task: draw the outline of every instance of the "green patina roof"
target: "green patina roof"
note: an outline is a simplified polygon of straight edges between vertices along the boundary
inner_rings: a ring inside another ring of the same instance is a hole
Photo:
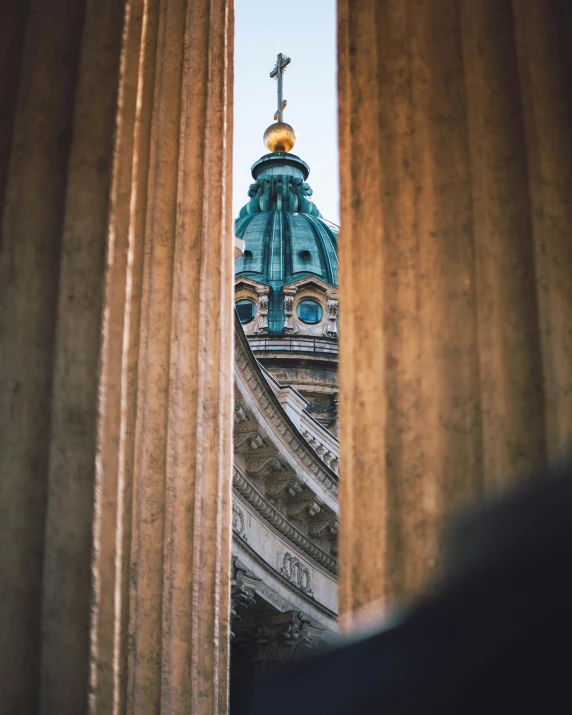
[[[268,318],[270,333],[282,333],[284,322],[282,287],[302,278],[313,276],[332,286],[338,286],[338,228],[324,219],[311,199],[312,191],[306,182],[309,172],[308,166],[296,155],[276,152],[263,157],[251,167],[255,182],[249,189],[250,200],[240,211],[235,224],[235,234],[245,241],[245,254],[235,262],[236,277],[247,277],[271,287]]]

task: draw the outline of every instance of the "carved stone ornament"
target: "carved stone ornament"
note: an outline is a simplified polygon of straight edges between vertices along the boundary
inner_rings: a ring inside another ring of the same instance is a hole
[[[308,531],[310,535],[319,537],[327,533],[333,536],[337,536],[339,523],[338,518],[335,514],[324,514],[326,515],[321,515],[309,521]]]
[[[308,595],[313,595],[311,584],[311,577],[310,572],[307,566],[301,562],[298,558],[288,552],[284,554],[282,566],[280,572],[289,582]]]
[[[339,302],[337,296],[332,295],[331,293],[327,293],[326,305],[327,319],[326,327],[324,333],[329,337],[338,338],[338,306]]]
[[[263,287],[257,287],[256,292],[258,296],[258,316],[257,333],[268,333],[268,314],[269,292],[269,287],[265,286]]]
[[[295,526],[288,521],[274,506],[270,504],[250,482],[235,468],[233,472],[233,486],[242,497],[267,521],[281,534],[304,552],[312,559],[336,576],[338,572],[338,561],[323,549],[312,541]]]
[[[256,602],[255,595],[255,588],[260,581],[235,558],[232,563],[231,590],[231,605],[230,609],[231,617],[231,626],[241,617],[237,611],[246,611]],[[235,635],[231,630],[231,639]]]
[[[244,532],[245,526],[244,514],[240,508],[233,502],[232,511],[232,528],[235,533],[241,538],[245,541],[247,541],[247,538]]]
[[[268,397],[268,383],[262,383],[263,378],[256,373],[244,352],[239,335],[235,333],[235,357],[236,365],[258,405],[262,408],[265,419],[270,426],[281,434],[290,446],[292,455],[305,467],[305,472],[309,467],[313,474],[334,497],[338,496],[339,488],[337,475],[328,473],[325,469],[321,469],[315,464],[314,470],[310,467],[316,458],[315,454],[293,431],[291,426]],[[249,418],[243,408],[245,420]]]
[[[323,502],[310,493],[306,493],[298,496],[289,501],[287,508],[287,512],[288,516],[296,518],[301,518],[307,514],[310,516],[314,516],[320,512],[323,506]]]
[[[291,660],[300,650],[312,649],[318,644],[325,629],[318,626],[308,617],[299,612],[293,611],[271,615],[262,615],[251,617],[236,625],[236,643],[238,647],[244,647],[250,651],[251,662],[259,662],[266,663]]]
[[[264,446],[265,433],[259,428],[251,428],[247,429],[234,429],[234,451],[240,453],[246,453],[252,450],[257,450]]]
[[[297,289],[287,288],[283,288],[284,300],[284,333],[292,333],[297,332],[293,317],[294,297]]]
[[[248,420],[248,417],[244,408],[239,402],[236,402],[234,408],[234,420],[235,424],[239,424]]]
[[[294,497],[302,491],[303,485],[295,478],[283,477],[285,478],[277,478],[266,481],[266,493],[270,496],[276,498],[282,496],[285,492]]]
[[[278,457],[278,453],[274,453],[257,456],[252,456],[247,459],[246,468],[249,473],[256,476],[266,476],[269,474],[277,472],[281,472],[285,470],[282,460]]]

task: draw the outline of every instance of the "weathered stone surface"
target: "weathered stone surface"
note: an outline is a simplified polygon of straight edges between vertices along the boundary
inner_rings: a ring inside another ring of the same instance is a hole
[[[11,712],[80,713],[91,712],[227,712],[227,692],[231,506],[232,300],[233,249],[230,193],[233,5],[225,0],[78,3],[44,0],[31,3],[27,19],[16,13],[0,30],[16,34],[1,45],[14,54],[12,67],[21,66],[18,89],[8,86],[9,105],[0,125],[0,150],[11,147],[2,202],[1,313],[2,338],[0,451],[3,591],[0,612],[3,648],[0,666],[1,707]]]
[[[341,610],[347,613],[379,598],[384,602],[417,589],[430,572],[437,555],[443,519],[454,506],[498,484],[523,467],[542,460],[570,443],[572,436],[572,246],[570,239],[572,180],[572,97],[566,82],[566,31],[570,29],[569,8],[558,2],[537,3],[455,0],[384,3],[338,0],[338,18],[341,191],[340,281],[341,523],[340,534]]]

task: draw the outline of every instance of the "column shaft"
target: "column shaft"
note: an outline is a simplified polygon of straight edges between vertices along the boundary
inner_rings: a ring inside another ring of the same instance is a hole
[[[341,194],[340,281],[341,456],[340,601],[345,614],[379,598],[385,603],[415,591],[427,578],[438,559],[441,528],[452,509],[565,447],[572,439],[571,371],[572,259],[570,200],[572,185],[570,124],[572,117],[572,99],[566,76],[570,14],[561,2],[534,3],[457,0],[338,1],[338,19]]]
[[[0,603],[3,649],[0,671],[3,710],[23,712],[67,713],[226,712],[228,656],[233,312],[232,289],[233,253],[230,185],[232,134],[232,3],[228,0],[135,0],[89,3],[60,0],[31,1],[28,14],[20,8],[9,14],[7,50],[19,77],[8,85],[10,105],[1,122],[0,151],[9,156],[2,199],[1,314],[2,329],[0,458],[3,543],[0,560],[5,585]]]

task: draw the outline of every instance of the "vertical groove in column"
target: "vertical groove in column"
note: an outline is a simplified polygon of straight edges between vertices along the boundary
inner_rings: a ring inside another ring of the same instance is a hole
[[[129,575],[132,484],[132,470],[125,464],[132,447],[127,438],[127,413],[133,412],[135,393],[129,378],[129,371],[137,353],[136,342],[129,339],[134,314],[137,319],[137,310],[133,303],[133,285],[143,248],[131,232],[132,196],[137,185],[137,172],[141,169],[137,161],[137,123],[140,113],[139,107],[141,42],[145,40],[145,4],[140,0],[132,0],[127,4],[122,44],[109,224],[102,327],[102,345],[100,369],[94,517],[93,576],[93,598],[91,628],[90,712],[124,713],[126,665],[127,660],[128,580]]]
[[[118,712],[133,712],[134,675],[136,653],[132,646],[136,608],[137,579],[133,565],[136,561],[137,535],[137,525],[140,473],[135,470],[138,398],[138,379],[143,291],[143,282],[146,224],[151,147],[151,135],[157,51],[159,4],[158,0],[143,0],[142,34],[140,47],[132,191],[130,201],[129,251],[132,262],[127,297],[129,304],[128,352],[127,383],[123,385],[125,404],[122,427],[124,438],[125,500],[123,546],[123,569],[124,577],[121,597],[122,609],[120,642],[117,646],[122,654],[121,659],[120,693],[116,694]]]
[[[342,230],[340,251],[341,347],[341,611],[348,612],[374,600],[407,595],[425,580],[438,553],[440,530],[451,509],[570,443],[572,428],[572,244],[570,240],[572,179],[571,103],[567,84],[570,52],[556,20],[566,12],[561,4],[456,0],[338,2]]]
[[[217,552],[218,560],[215,566],[217,577],[217,599],[218,612],[215,623],[218,659],[218,665],[215,676],[216,704],[213,710],[218,715],[227,715],[229,704],[231,574],[232,512],[232,472],[234,455],[232,426],[234,413],[234,301],[234,220],[232,208],[233,190],[232,180],[233,170],[234,49],[235,23],[233,0],[227,0],[224,4],[224,38],[222,50],[224,54],[225,85],[223,95],[223,119],[226,131],[223,140],[225,150],[222,177],[223,183],[221,237],[221,277],[222,331],[223,339],[219,361],[220,374],[223,378],[219,394],[219,442],[223,455],[219,465],[219,482],[222,493],[217,526],[221,541]]]
[[[544,393],[540,348],[540,335],[536,292],[532,289],[536,283],[535,259],[532,235],[532,214],[528,185],[528,165],[523,123],[511,9],[510,4],[487,0],[478,4],[465,1],[460,2],[465,79],[467,90],[468,124],[471,165],[476,284],[478,299],[479,346],[484,439],[483,446],[484,478],[486,487],[501,484],[508,476],[544,459],[546,455]]]
[[[228,605],[230,558],[230,433],[226,426],[230,423],[232,340],[232,275],[228,148],[231,135],[229,81],[229,8],[226,0],[203,0],[189,5],[186,24],[178,191],[179,195],[175,252],[168,453],[167,508],[163,625],[164,681],[161,706],[167,712],[226,712],[226,667],[229,614],[219,612]],[[201,648],[203,643],[213,643],[212,649]],[[219,701],[222,689],[224,702]]]
[[[340,612],[344,614],[382,595],[385,590],[384,555],[386,551],[385,514],[387,508],[385,494],[385,450],[386,400],[384,388],[385,346],[382,317],[384,308],[382,292],[371,287],[380,285],[383,272],[382,248],[384,231],[376,177],[380,174],[379,152],[377,71],[376,16],[374,3],[340,3],[338,7],[340,52],[339,87],[343,95],[340,102],[340,182],[341,186],[340,289],[343,298],[340,316],[341,416],[342,444],[347,446],[341,452],[342,569],[340,583]],[[367,309],[373,320],[364,322],[360,313]],[[362,497],[366,494],[369,501],[368,509],[363,509]],[[362,116],[369,116],[373,121],[363,122]]]
[[[435,419],[434,402],[428,392],[434,370],[421,329],[421,297],[428,284],[420,257],[421,250],[419,234],[425,219],[420,190],[423,179],[423,140],[426,136],[426,123],[417,108],[415,92],[417,66],[415,52],[419,46],[418,15],[401,2],[387,5],[387,15],[378,19],[381,51],[378,58],[379,94],[378,128],[381,139],[380,199],[384,218],[384,272],[380,287],[383,291],[385,304],[383,326],[386,338],[386,373],[384,386],[388,403],[388,417],[386,429],[387,511],[385,515],[388,545],[385,556],[386,585],[385,594],[388,599],[397,594],[410,592],[422,580],[435,554],[435,519],[437,511],[437,484],[430,476],[429,443],[418,427]],[[416,558],[403,558],[410,553],[417,554]]]
[[[2,246],[2,236],[3,232],[2,217],[4,208],[6,184],[11,152],[21,75],[21,68],[23,59],[30,0],[6,0],[0,7],[0,97],[2,97],[2,110],[0,114],[0,250]]]
[[[351,362],[352,355],[348,354],[348,369],[345,369],[345,357],[344,346],[354,345],[353,321],[345,318],[345,314],[352,314],[354,309],[352,272],[343,270],[340,274],[340,289],[345,297],[340,309],[340,366],[339,379],[340,415],[339,426],[341,443],[348,447],[340,452],[340,472],[343,476],[340,480],[340,524],[339,539],[340,573],[338,592],[340,623],[342,629],[351,626],[352,598],[352,542],[355,525],[354,516],[353,451],[350,447],[353,429],[353,390]],[[352,178],[350,170],[352,161],[351,126],[351,89],[349,0],[337,0],[337,47],[338,59],[337,76],[338,98],[338,134],[340,161],[340,212],[344,241],[339,243],[340,266],[351,260],[350,252],[353,241],[353,225],[350,219]],[[344,225],[344,217],[349,217]],[[349,255],[345,259],[346,249]]]
[[[184,1],[168,2],[160,0],[159,4],[155,83],[150,144],[149,172],[141,317],[137,409],[135,473],[138,479],[134,521],[132,574],[134,579],[131,607],[134,611],[131,628],[131,647],[133,651],[133,680],[132,709],[136,713],[156,712],[160,709],[163,660],[161,644],[166,494],[166,461],[170,348],[172,309],[172,284],[177,192],[177,173],[181,103],[181,82],[183,65]]]
[[[42,577],[50,431],[51,389],[53,365],[53,338],[56,321],[60,251],[77,74],[84,16],[84,3],[71,1],[58,3],[30,2],[23,49],[13,40],[2,44],[9,71],[17,73],[17,102],[14,115],[1,125],[2,143],[9,153],[2,165],[6,171],[5,186],[1,187],[2,250],[0,261],[0,322],[1,342],[0,365],[0,519],[3,535],[0,562],[3,584],[0,600],[2,641],[11,645],[0,654],[0,688],[3,711],[30,712],[38,710],[40,697],[41,618]],[[20,60],[7,52],[24,52]],[[26,3],[20,3],[19,12],[26,11]],[[11,30],[7,23],[2,31]]]
[[[519,0],[513,0],[514,31],[516,39],[517,60],[521,89],[525,142],[529,168],[528,174],[532,225],[536,264],[536,289],[539,309],[540,335],[544,378],[546,438],[549,454],[570,448],[572,441],[572,289],[572,242],[570,235],[572,219],[572,139],[570,132],[572,117],[570,47],[571,11],[566,3],[551,2],[527,4]]]
[[[108,0],[87,7],[82,35],[63,226],[51,412],[51,429],[42,612],[43,623],[41,711],[47,714],[83,712],[87,706],[91,580],[92,531],[101,317],[116,109],[124,4]]]
[[[232,118],[232,3],[227,0],[131,0],[83,5],[68,0],[31,3],[15,112],[0,124],[1,146],[10,146],[6,195],[2,197],[2,334],[1,515],[8,548],[0,551],[5,588],[0,599],[2,634],[13,646],[1,661],[2,708],[17,712],[71,713],[94,712],[227,712],[230,527],[232,372],[232,224],[230,191]],[[22,50],[16,39],[6,47],[13,54]],[[180,100],[185,77],[185,111]]]

